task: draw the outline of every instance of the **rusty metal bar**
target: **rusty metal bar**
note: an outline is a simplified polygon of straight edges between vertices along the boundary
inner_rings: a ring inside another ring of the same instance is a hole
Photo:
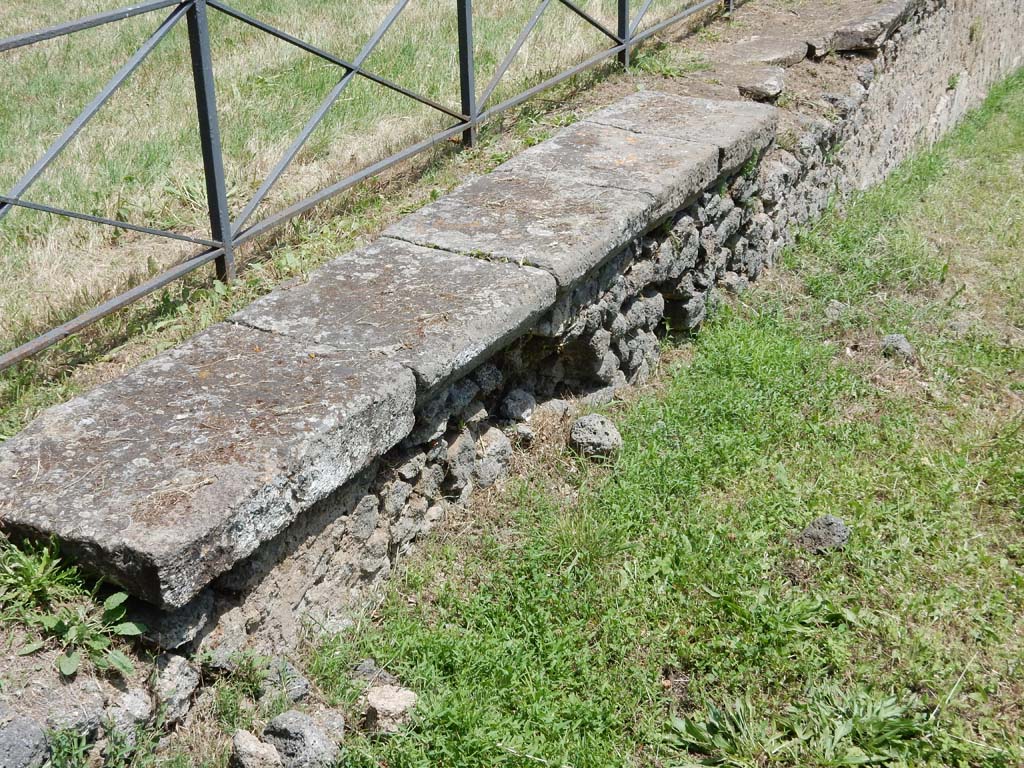
[[[164,8],[179,4],[183,0],[152,0],[147,2],[99,13],[70,22],[60,24],[32,32],[0,39],[0,53],[67,35],[95,27],[113,23]]]

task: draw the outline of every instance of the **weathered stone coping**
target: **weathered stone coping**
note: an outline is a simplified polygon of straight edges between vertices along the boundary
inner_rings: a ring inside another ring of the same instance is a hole
[[[409,434],[417,401],[468,371],[527,331],[564,293],[615,252],[772,141],[775,125],[774,109],[757,104],[684,98],[647,92],[628,97],[406,218],[369,246],[344,255],[310,275],[306,283],[274,291],[235,316],[92,392],[49,410],[0,449],[0,515],[7,531],[59,538],[79,561],[145,600],[168,607],[182,606],[205,586]]]
[[[754,103],[717,101],[644,92],[626,98],[513,159],[486,175],[408,216],[385,231],[385,236],[447,251],[537,267],[551,274],[564,292],[612,254],[671,212],[680,208],[722,174],[735,169],[772,140],[777,123],[774,108]]]

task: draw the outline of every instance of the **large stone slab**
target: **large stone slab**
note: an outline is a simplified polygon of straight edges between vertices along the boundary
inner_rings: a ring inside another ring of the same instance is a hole
[[[561,131],[555,137],[533,147],[504,164],[501,168],[524,174],[549,174],[572,182],[639,192],[654,198],[656,204],[651,213],[653,221],[683,207],[714,181],[718,174],[718,149],[712,144],[683,141],[656,135],[647,135],[587,121],[583,121]]]
[[[552,274],[561,289],[570,285],[648,228],[657,202],[644,192],[585,184],[536,169],[500,169],[474,180],[389,227],[384,235],[424,246],[540,268]]]
[[[642,90],[592,115],[587,122],[611,126],[648,135],[660,136],[681,141],[711,144],[718,147],[720,155],[720,172],[736,170],[754,154],[773,140],[777,126],[777,112],[773,107],[749,102],[713,100],[678,96]]]
[[[834,45],[835,50],[844,51],[870,50],[880,47],[888,37],[890,33],[908,17],[914,8],[916,0],[897,0],[880,6],[869,15],[865,17],[849,21],[836,30]]]
[[[341,256],[310,275],[304,283],[276,290],[231,318],[249,326],[328,345],[343,352],[401,362],[413,368],[423,395],[470,369],[517,337],[555,303],[556,281],[544,271],[455,254],[384,237],[366,247]]]
[[[71,556],[144,600],[170,607],[184,606],[201,588],[290,524],[301,512],[337,488],[406,435],[414,423],[415,377],[404,366],[231,324],[220,324],[92,392],[46,411],[18,436],[0,445],[0,523],[12,535],[58,536]]]

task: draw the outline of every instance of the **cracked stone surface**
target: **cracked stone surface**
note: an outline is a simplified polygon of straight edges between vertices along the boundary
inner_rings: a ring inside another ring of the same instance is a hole
[[[46,731],[43,726],[30,718],[20,716],[0,704],[0,765],[4,768],[40,768],[46,760],[48,752]]]
[[[561,289],[577,281],[646,229],[656,202],[642,192],[571,182],[564,177],[532,166],[528,168],[500,169],[474,180],[389,227],[383,234],[402,240],[459,253],[480,255],[488,259],[536,266],[552,274]]]
[[[650,213],[654,220],[683,207],[716,178],[718,173],[718,152],[714,145],[639,133],[593,122],[584,121],[564,129],[551,139],[533,147],[506,163],[502,168],[520,170],[527,174],[534,170],[550,173],[573,182],[637,191],[654,198],[657,207]]]
[[[422,390],[431,391],[470,369],[513,340],[555,303],[556,284],[550,275],[540,270],[493,262],[385,238],[336,259],[311,274],[305,282],[273,291],[231,318],[246,325],[294,337],[316,344],[326,344],[343,352],[406,364],[414,370]]]
[[[0,446],[0,520],[9,532],[61,538],[67,554],[144,600],[173,609],[187,604],[205,585],[288,526],[304,510],[327,495],[408,434],[414,422],[415,380],[406,367],[231,324],[219,324],[113,381],[45,412],[19,435]]]
[[[384,235],[424,246],[539,267],[554,275],[560,289],[574,283],[673,208],[677,208],[726,169],[736,168],[772,140],[777,119],[770,107],[744,102],[722,102],[643,92],[627,98],[505,164],[487,176],[473,180],[387,229]]]
[[[661,136],[683,141],[710,144],[719,148],[719,173],[737,169],[755,153],[769,144],[774,137],[778,119],[776,110],[770,106],[748,102],[715,100],[677,96],[642,90],[589,117],[588,122],[612,126],[644,134]]]

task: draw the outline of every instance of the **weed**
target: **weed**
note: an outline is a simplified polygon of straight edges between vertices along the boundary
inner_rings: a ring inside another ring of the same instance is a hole
[[[63,565],[59,555],[59,548],[55,541],[45,544],[34,544],[26,541],[21,548],[15,547],[5,538],[0,538],[0,605],[6,618],[13,620],[24,618],[30,612],[85,595],[82,579],[76,567]]]
[[[90,748],[88,739],[85,735],[69,730],[61,730],[51,733],[49,738],[50,754],[50,768],[87,768]]]
[[[114,670],[123,675],[130,675],[134,669],[131,660],[123,651],[114,646],[114,641],[135,638],[142,634],[144,627],[134,622],[126,621],[124,604],[128,597],[126,593],[118,592],[105,599],[99,614],[89,606],[63,607],[55,613],[39,615],[31,618],[30,623],[38,625],[46,635],[56,640],[65,652],[57,659],[57,667],[63,676],[74,676],[81,666],[84,655],[99,671]],[[45,646],[45,642],[41,640],[21,649],[19,653],[25,655],[36,652]]]
[[[133,639],[145,630],[141,625],[125,620],[125,606],[128,596],[122,592],[111,594],[98,608],[93,601],[98,586],[88,591],[77,568],[63,565],[56,542],[35,545],[27,542],[19,549],[3,538],[0,542],[0,610],[5,621],[15,622],[40,631],[41,637],[31,640],[18,651],[19,655],[30,655],[48,646],[47,638],[56,641],[64,651],[56,663],[62,675],[71,676],[77,673],[86,658],[99,670],[112,670],[126,675],[132,672],[132,662],[116,645],[116,641]]]
[[[758,719],[749,700],[741,699],[731,705],[721,708],[710,705],[706,718],[700,721],[683,718],[674,718],[671,723],[671,730],[666,739],[667,746],[686,750],[709,757],[703,764],[734,766],[738,768],[756,768],[765,764],[785,747],[778,731],[772,725]]]

